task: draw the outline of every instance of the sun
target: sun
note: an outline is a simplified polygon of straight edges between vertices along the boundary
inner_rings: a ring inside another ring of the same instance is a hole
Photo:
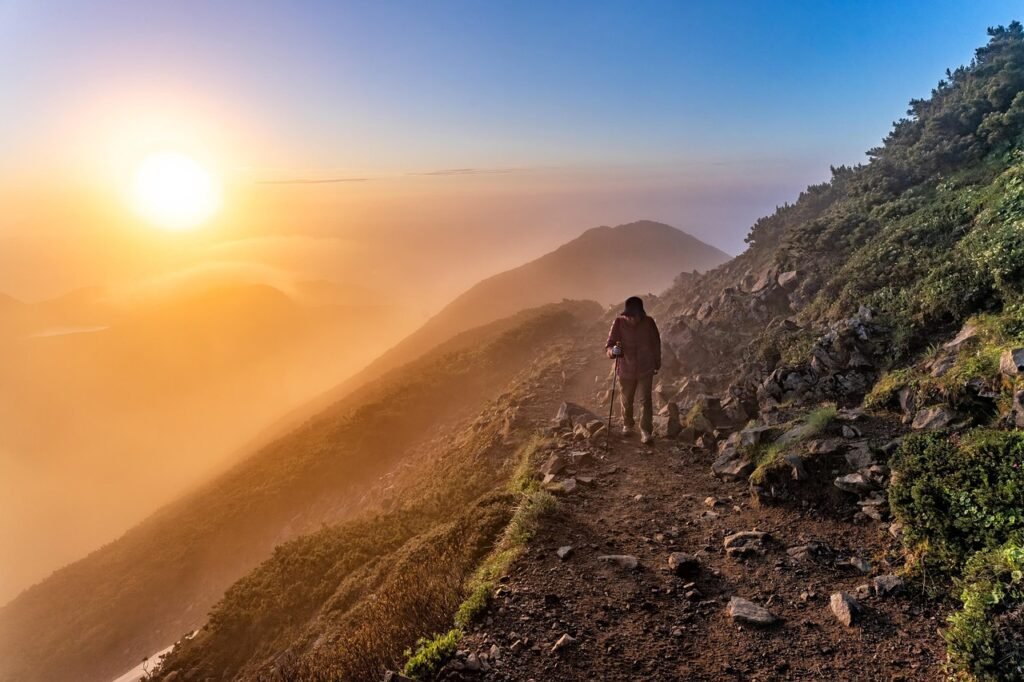
[[[161,151],[149,155],[140,162],[134,173],[130,191],[132,204],[140,215],[158,227],[172,231],[183,231],[197,228],[213,217],[221,207],[221,183],[214,173],[190,156],[174,151]]]

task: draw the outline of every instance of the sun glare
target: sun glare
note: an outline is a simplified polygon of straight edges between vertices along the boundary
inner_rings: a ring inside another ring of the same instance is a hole
[[[165,151],[146,156],[135,170],[131,190],[131,196],[135,209],[145,218],[157,226],[167,230],[180,231],[194,229],[206,222],[217,212],[221,204],[221,188],[219,180],[211,171],[189,156],[177,152]]]

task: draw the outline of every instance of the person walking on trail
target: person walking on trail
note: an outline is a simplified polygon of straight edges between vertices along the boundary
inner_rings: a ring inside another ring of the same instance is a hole
[[[606,351],[609,358],[616,360],[616,371],[620,388],[620,398],[623,415],[623,435],[631,435],[635,429],[634,412],[634,402],[638,391],[640,396],[641,406],[640,428],[643,444],[653,443],[653,401],[652,397],[653,377],[661,369],[661,343],[659,330],[654,320],[645,313],[642,299],[634,296],[627,299],[623,311],[613,322],[606,344]]]

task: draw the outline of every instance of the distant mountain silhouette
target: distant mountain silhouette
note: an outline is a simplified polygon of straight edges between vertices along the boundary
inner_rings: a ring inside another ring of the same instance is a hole
[[[652,221],[638,221],[613,227],[603,226],[589,229],[575,239],[533,261],[483,280],[456,298],[421,327],[368,367],[356,380],[368,379],[415,359],[428,350],[466,330],[504,318],[522,310],[567,299],[597,301],[604,304],[623,301],[627,296],[664,291],[680,272],[707,271],[730,260],[729,255],[669,225]]]

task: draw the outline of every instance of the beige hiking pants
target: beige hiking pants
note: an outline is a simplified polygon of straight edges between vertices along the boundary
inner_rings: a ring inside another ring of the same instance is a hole
[[[619,378],[621,406],[623,413],[623,425],[632,429],[635,425],[634,416],[634,405],[636,394],[639,390],[641,405],[640,429],[648,433],[653,433],[653,400],[652,395],[653,375],[648,375],[637,378],[627,379]]]

